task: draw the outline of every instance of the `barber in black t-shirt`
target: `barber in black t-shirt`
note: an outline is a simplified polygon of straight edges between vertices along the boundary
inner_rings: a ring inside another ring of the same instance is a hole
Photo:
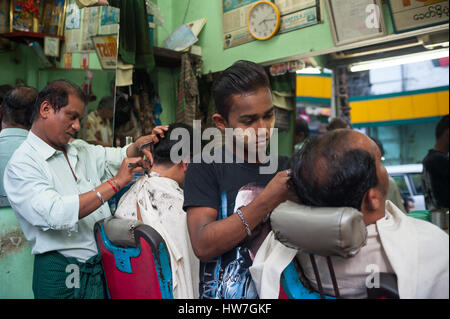
[[[441,119],[436,128],[436,145],[426,156],[423,161],[424,171],[422,181],[427,207],[430,211],[449,208],[449,125],[449,114]]]
[[[242,138],[244,151],[239,155],[233,144],[225,143],[224,147],[215,149],[213,153],[218,155],[219,162],[210,163],[189,164],[186,175],[184,191],[185,197],[184,208],[187,213],[187,222],[193,249],[201,261],[200,278],[200,298],[229,299],[256,299],[258,295],[249,270],[256,252],[270,230],[268,216],[279,204],[287,200],[290,195],[287,184],[290,171],[281,171],[283,166],[280,157],[277,167],[268,174],[262,173],[262,168],[267,168],[257,156],[255,162],[250,161],[249,139]],[[275,120],[269,80],[263,68],[251,62],[239,61],[224,72],[214,87],[214,97],[218,114],[212,115],[216,125],[222,131],[228,128],[245,130],[251,128],[256,132],[255,140],[257,149],[266,152],[270,138],[270,132]],[[227,163],[222,162],[229,154]]]

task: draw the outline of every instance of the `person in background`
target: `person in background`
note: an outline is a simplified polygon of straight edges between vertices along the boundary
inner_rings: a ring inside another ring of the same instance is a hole
[[[13,89],[13,87],[9,85],[1,85],[0,88],[0,132],[2,128],[1,121],[2,123],[2,115],[1,106],[4,98],[9,91]]]
[[[33,291],[36,299],[56,299],[65,298],[88,299],[106,298],[101,260],[97,250],[93,229],[96,222],[111,215],[107,201],[122,188],[130,183],[137,172],[143,173],[152,163],[152,156],[150,150],[142,147],[150,142],[157,143],[156,133],[164,136],[164,128],[155,128],[152,135],[141,137],[134,143],[122,148],[108,148],[93,145],[81,140],[71,141],[76,132],[82,127],[80,123],[85,111],[87,99],[80,87],[66,80],[57,80],[48,84],[38,95],[32,115],[32,125],[27,138],[16,151],[6,167],[4,177],[4,186],[10,203],[16,215],[25,237],[30,243],[35,258],[33,276]],[[150,163],[142,159],[144,155],[150,159]]]
[[[332,131],[338,129],[352,129],[352,127],[350,123],[344,118],[333,118],[330,123],[327,127],[327,131]]]
[[[299,117],[296,121],[295,131],[294,142],[294,152],[298,152],[303,146],[305,141],[310,135],[310,130],[308,126],[308,123],[301,117]]]
[[[390,176],[389,177],[389,189],[387,197],[387,201],[388,200],[394,203],[402,212],[407,213],[411,210],[406,209],[405,205],[405,201],[403,200],[402,195],[398,186],[394,179]],[[382,143],[379,139],[372,137],[370,138],[376,143],[379,148],[382,155],[382,161],[384,161],[385,151]]]
[[[410,196],[406,196],[402,197],[404,205],[405,208],[407,213],[409,213],[415,210],[415,204],[414,199]]]
[[[422,177],[422,183],[424,191],[426,204],[429,211],[434,211],[441,210],[448,211],[449,205],[449,115],[446,115],[441,119],[436,127],[435,133],[436,139],[436,143],[433,149],[429,150],[428,154],[423,160],[424,171]]]
[[[114,115],[114,97],[107,96],[103,97],[99,103],[97,110],[90,113],[87,118],[87,124],[86,141],[91,144],[95,145],[99,145],[107,147],[111,147],[113,145],[112,126],[110,121]]]
[[[13,89],[5,96],[1,105],[1,111],[2,115],[1,120],[2,125],[0,126],[3,128],[0,132],[0,196],[6,196],[6,194],[3,183],[3,178],[5,169],[8,162],[15,151],[26,139],[31,125],[31,115],[38,92],[36,89],[29,87],[19,87],[14,89]]]
[[[198,299],[199,277],[199,261],[193,251],[187,227],[187,220],[186,213],[183,209],[184,195],[183,187],[187,168],[192,159],[193,149],[193,128],[180,122],[169,126],[166,137],[156,144],[153,151],[154,163],[150,176],[140,177],[136,182],[122,198],[114,217],[130,220],[140,220],[155,229],[163,238],[168,247],[171,263],[173,286],[173,295],[175,299]],[[190,154],[178,162],[173,162],[171,155],[172,148],[182,146],[190,150]],[[177,130],[183,129],[189,135],[189,139],[183,140],[183,135],[177,135]]]

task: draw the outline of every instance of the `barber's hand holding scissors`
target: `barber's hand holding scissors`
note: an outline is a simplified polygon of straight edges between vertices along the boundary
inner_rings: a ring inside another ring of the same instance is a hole
[[[144,174],[146,170],[152,168],[149,162],[144,160],[140,157],[136,157],[134,158],[125,158],[120,167],[118,172],[114,179],[118,184],[121,189],[129,185],[133,180],[135,174],[140,173]]]
[[[131,145],[127,150],[127,157],[141,157],[145,156],[150,162],[150,166],[153,166],[153,162],[152,147],[153,145],[158,143],[160,139],[165,137],[165,133],[168,129],[168,126],[158,126],[153,129],[152,134],[147,136],[143,136],[137,139],[136,142]]]

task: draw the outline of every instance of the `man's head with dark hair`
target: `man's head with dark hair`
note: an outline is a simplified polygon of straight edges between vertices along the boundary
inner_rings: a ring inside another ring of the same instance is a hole
[[[114,98],[111,96],[104,96],[100,101],[98,105],[97,111],[100,117],[105,120],[107,119],[111,119],[114,115]]]
[[[65,151],[65,145],[74,137],[75,133],[81,129],[81,121],[84,116],[87,103],[86,97],[82,90],[76,85],[66,80],[58,80],[50,83],[40,92],[37,98],[33,112],[33,122],[31,131],[52,147],[57,150]]]
[[[161,139],[158,143],[154,145],[153,155],[154,161],[153,171],[161,174],[161,176],[173,179],[182,187],[184,183],[184,179],[188,163],[191,161],[194,155],[193,140],[193,129],[191,126],[181,123],[176,123],[169,126],[168,130],[164,133],[166,137]]]
[[[2,111],[2,106],[3,100],[6,95],[9,91],[13,89],[13,87],[9,85],[1,85],[0,88],[0,131],[2,128],[2,116],[3,118]]]
[[[449,130],[449,115],[446,115],[440,120],[436,127],[435,136],[436,134],[436,139],[438,139],[442,137],[445,132]]]
[[[297,119],[296,118],[294,143],[295,145],[303,142],[308,138],[310,134],[310,130],[308,124],[304,119],[300,117],[300,118]]]
[[[0,106],[2,103],[4,98],[14,87],[10,85],[1,85],[0,88]]]
[[[245,131],[249,129],[253,130],[255,141],[246,138],[240,137],[244,144],[245,151],[249,150],[248,145],[252,142],[256,143],[258,149],[266,149],[270,138],[271,130],[274,126],[275,120],[275,111],[272,100],[269,77],[262,67],[252,62],[246,61],[238,61],[222,73],[220,77],[214,85],[213,92],[214,99],[216,104],[217,113],[212,116],[216,126],[222,131],[228,128],[235,129],[241,129]]]
[[[4,98],[1,108],[2,110],[2,128],[21,128],[29,130],[31,126],[31,116],[33,109],[38,93],[36,89],[30,87],[22,86],[11,90]]]
[[[322,136],[310,139],[303,148],[298,161],[294,168],[293,182],[301,202],[306,205],[318,207],[351,207],[359,210],[363,213],[366,223],[384,215],[386,197],[388,190],[388,177],[387,172],[381,162],[381,154],[377,145],[368,137],[361,133],[346,129],[340,129],[328,133]]]
[[[62,108],[68,105],[69,101],[69,95],[73,95],[86,105],[88,104],[87,98],[83,91],[75,84],[69,81],[65,80],[57,80],[49,83],[43,90],[39,92],[34,109],[33,114],[33,121],[37,119],[42,103],[48,102],[51,107],[57,112]]]
[[[226,119],[228,119],[229,114],[233,107],[233,96],[240,95],[245,95],[255,93],[260,89],[266,89],[270,88],[270,81],[268,76],[263,67],[249,61],[238,61],[229,68],[224,71],[213,87],[213,94],[217,111],[222,116]]]
[[[378,138],[372,137],[371,136],[372,141],[374,141],[377,145],[378,146],[382,157],[381,160],[384,161],[385,159],[385,150],[382,142]]]
[[[449,115],[445,115],[439,122],[436,127],[435,134],[437,142],[438,143],[440,148],[444,153],[448,153],[449,151]]]
[[[172,166],[178,163],[172,161],[171,154],[172,150],[176,145],[178,150],[177,155],[181,156],[182,147],[186,147],[186,150],[189,150],[189,159],[192,159],[193,153],[193,128],[187,124],[181,123],[170,124],[168,129],[165,133],[165,138],[160,139],[159,143],[155,144],[154,149],[154,153],[153,155],[155,164],[162,164]],[[179,132],[183,132],[184,130],[187,134],[180,135],[176,134]]]

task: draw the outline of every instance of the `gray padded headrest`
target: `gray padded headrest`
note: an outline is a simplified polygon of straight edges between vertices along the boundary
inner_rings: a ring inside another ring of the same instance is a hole
[[[141,225],[143,225],[143,221],[135,221],[111,217],[104,220],[103,224],[105,233],[109,240],[115,245],[122,248],[133,247],[137,246],[134,235],[134,229]]]
[[[277,239],[286,246],[324,257],[329,256],[339,256],[345,258],[349,258],[355,256],[366,243],[367,237],[367,232],[362,213],[352,208],[316,208],[304,206],[289,201],[282,204],[275,209],[271,216],[271,225]]]

